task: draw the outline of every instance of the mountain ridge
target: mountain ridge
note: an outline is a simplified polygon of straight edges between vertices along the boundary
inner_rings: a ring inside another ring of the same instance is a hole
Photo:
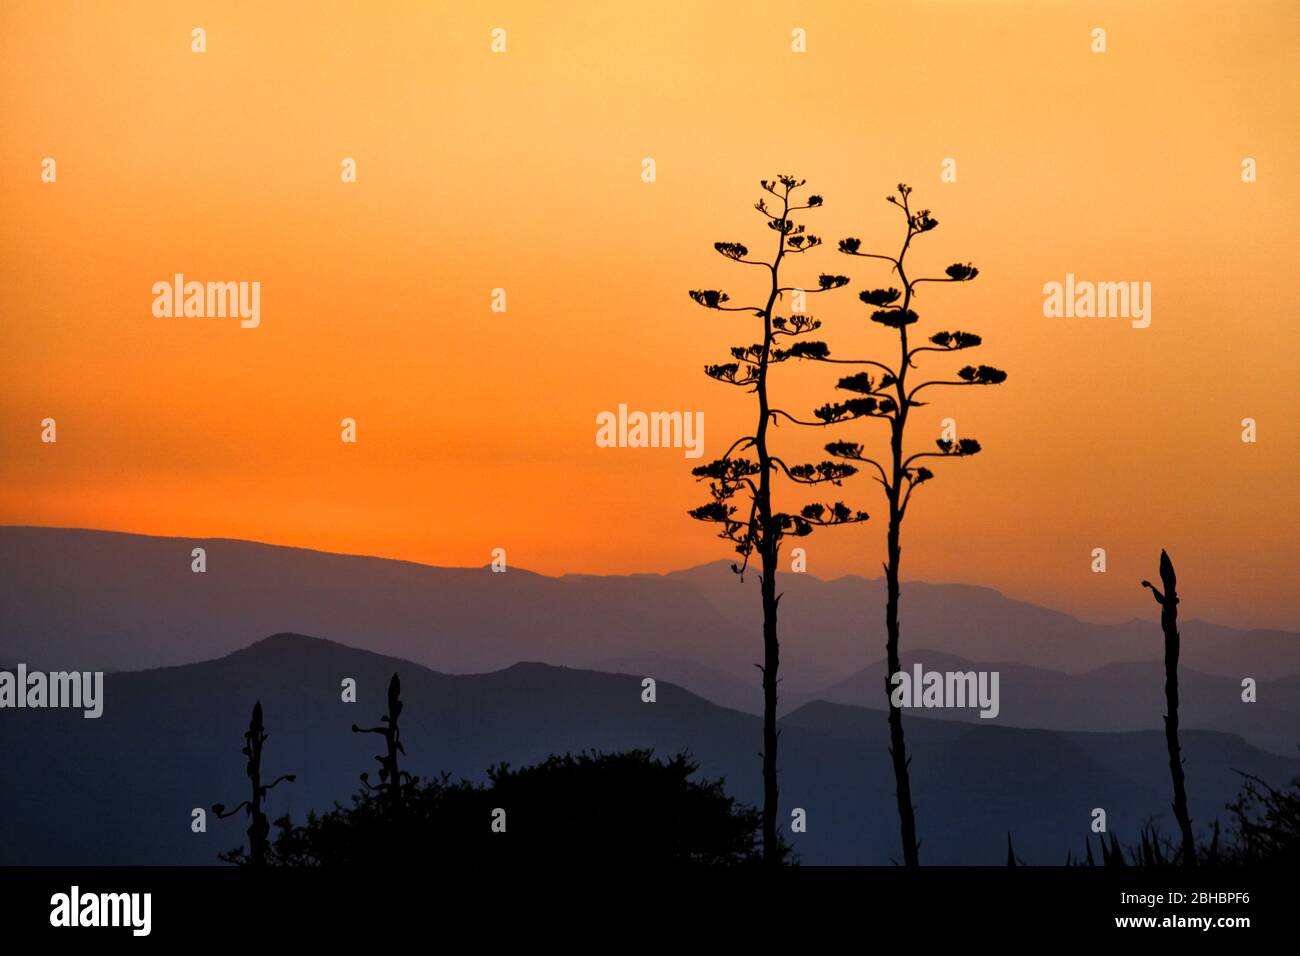
[[[134,669],[212,658],[272,632],[293,631],[354,643],[448,673],[488,672],[525,659],[576,667],[652,653],[684,660],[750,683],[757,655],[758,615],[752,576],[740,583],[722,561],[664,575],[551,577],[513,568],[504,574],[226,539],[200,539],[9,526],[0,529],[0,658],[51,668]],[[1078,675],[1116,661],[1156,660],[1163,650],[1157,622],[1094,626],[1053,610],[1005,598],[989,587],[908,582],[903,586],[907,623],[905,646],[931,648],[978,662],[1005,661]],[[884,644],[881,615],[865,613],[878,606],[880,582],[848,575],[828,581],[793,573],[783,578],[783,689],[795,695],[814,693],[878,661]],[[1190,620],[1184,624],[1184,664],[1191,670],[1269,680],[1300,674],[1300,633],[1236,630]],[[206,548],[206,573],[191,573],[191,548]]]
[[[184,542],[220,542],[315,555],[406,565],[416,568],[440,571],[479,572],[491,570],[491,563],[467,566],[435,564],[409,559],[347,551],[336,551],[299,545],[288,545],[227,536],[169,535],[74,526],[32,525],[0,525],[0,533],[8,531],[47,531],[119,536],[129,538]],[[512,564],[508,571],[548,580],[665,579],[690,576],[696,573],[730,569],[733,561],[724,558],[666,571],[642,571],[606,574],[586,572],[567,572],[548,574]],[[1146,619],[1134,616],[1114,621],[1090,620],[1031,600],[1010,595],[993,586],[959,581],[937,581],[909,578],[903,584],[936,588],[956,588],[989,595],[1011,604],[1048,612],[1091,626],[1124,626],[1135,623],[1147,625]],[[871,577],[851,572],[831,577],[822,577],[811,572],[800,572],[800,576],[829,585],[847,582],[884,586],[884,576]],[[1234,630],[1238,633],[1300,633],[1282,628],[1239,628],[1207,618],[1188,617],[1184,623],[1202,624]]]
[[[350,731],[352,724],[372,725],[384,710],[384,691],[394,671],[402,678],[404,767],[417,775],[481,780],[492,764],[530,765],[554,753],[649,749],[662,756],[689,751],[699,763],[701,779],[723,779],[728,793],[752,805],[760,797],[760,721],[660,680],[655,703],[643,703],[639,678],[526,661],[492,673],[451,675],[332,640],[281,632],[214,660],[105,676],[105,715],[93,721],[67,711],[13,710],[0,718],[0,749],[42,787],[0,787],[0,818],[24,821],[0,842],[0,863],[99,864],[213,863],[218,852],[242,843],[244,826],[209,818],[206,833],[191,832],[191,810],[236,797],[246,788],[240,745],[253,701],[261,701],[269,737],[262,762],[266,773],[297,775],[269,798],[269,813],[302,821],[308,811],[325,809],[357,790],[359,771],[374,768],[375,741]],[[1013,830],[1018,853],[1029,862],[1059,863],[1087,839],[1090,807],[1106,806],[1112,828],[1127,839],[1149,818],[1167,817],[1169,783],[1160,732],[1076,734],[908,717],[916,800],[929,863],[998,863],[1004,858],[1006,831]],[[781,720],[782,813],[806,809],[809,831],[790,835],[804,863],[889,863],[898,842],[883,711],[814,701]],[[1183,735],[1193,817],[1207,827],[1238,787],[1237,767],[1278,783],[1300,771],[1300,760],[1267,754],[1233,736],[1190,730]],[[356,680],[358,702],[341,700],[340,680]]]

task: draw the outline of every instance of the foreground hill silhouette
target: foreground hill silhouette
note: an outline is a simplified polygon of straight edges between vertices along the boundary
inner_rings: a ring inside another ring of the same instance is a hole
[[[296,631],[360,645],[450,673],[496,670],[525,659],[586,668],[603,661],[652,654],[709,668],[755,687],[753,636],[760,625],[749,580],[740,585],[723,562],[666,575],[544,577],[515,567],[501,575],[484,568],[456,569],[218,539],[164,538],[96,531],[3,527],[0,535],[0,658],[47,668],[135,669],[185,663],[225,655],[271,632]],[[908,644],[983,662],[1008,662],[1078,674],[1115,662],[1159,660],[1160,642],[1149,621],[1097,626],[975,586],[907,583]],[[816,693],[878,660],[885,639],[861,609],[881,605],[883,583],[850,576],[827,582],[802,573],[783,577],[782,619],[798,637],[783,654],[783,694]],[[1183,667],[1205,673],[1267,681],[1300,674],[1300,635],[1275,631],[1242,631],[1189,620],[1183,624]],[[190,571],[192,547],[207,549],[207,573]]]
[[[8,711],[0,722],[0,745],[19,783],[0,789],[0,816],[23,825],[6,827],[0,863],[211,863],[235,842],[228,828],[211,822],[207,833],[190,832],[191,812],[243,779],[244,760],[231,744],[245,731],[251,700],[262,701],[270,731],[268,761],[295,772],[296,781],[269,794],[267,813],[303,822],[309,810],[327,810],[356,791],[358,772],[373,767],[373,742],[350,732],[351,724],[382,712],[384,692],[395,670],[402,678],[404,768],[428,780],[443,772],[483,783],[485,769],[502,761],[518,767],[541,762],[553,754],[651,749],[663,759],[687,751],[699,762],[699,780],[724,779],[727,794],[752,806],[757,797],[756,717],[717,706],[663,681],[654,704],[642,703],[639,677],[522,663],[490,674],[451,675],[317,638],[282,633],[215,661],[106,676],[104,717],[93,721],[69,711]],[[1006,857],[1006,833],[1014,833],[1017,856],[1029,863],[1056,863],[1081,847],[1092,807],[1106,807],[1112,830],[1127,838],[1149,819],[1168,821],[1168,795],[1161,733],[1057,733],[917,718],[912,721],[916,779],[924,810],[927,859],[934,863],[1000,863]],[[873,760],[887,744],[882,712],[813,702],[782,720],[783,819],[797,806],[808,814],[808,833],[786,835],[806,863],[889,863],[896,850],[892,785]],[[1229,735],[1192,731],[1183,734],[1192,813],[1206,827],[1240,788],[1234,767],[1281,785],[1297,774],[1300,762],[1260,751]],[[340,681],[357,680],[358,703],[341,703]]]

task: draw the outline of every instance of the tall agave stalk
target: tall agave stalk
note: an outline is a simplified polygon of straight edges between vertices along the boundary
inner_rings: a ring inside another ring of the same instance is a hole
[[[402,806],[404,789],[417,783],[419,779],[400,769],[398,755],[406,755],[400,739],[399,718],[404,706],[400,699],[400,681],[396,673],[392,676],[387,692],[387,713],[380,718],[383,726],[365,729],[352,725],[352,733],[378,733],[385,739],[386,751],[374,758],[380,763],[379,784],[370,784],[368,773],[364,772],[359,776],[363,785],[373,791],[381,793],[390,812],[397,812]]]
[[[259,701],[254,704],[248,730],[244,733],[244,746],[241,752],[247,757],[246,773],[251,785],[251,797],[228,811],[219,802],[211,808],[218,818],[225,819],[245,809],[250,821],[247,832],[249,839],[248,863],[253,866],[263,866],[266,861],[269,838],[269,821],[263,809],[263,802],[267,793],[281,782],[294,782],[295,776],[291,774],[281,776],[271,783],[264,785],[261,781],[261,758],[264,745],[269,736],[265,731],[261,705]]]
[[[1182,835],[1182,862],[1184,866],[1196,866],[1196,848],[1188,807],[1178,733],[1179,720],[1178,664],[1180,652],[1180,637],[1177,625],[1179,599],[1176,590],[1176,576],[1173,565],[1166,552],[1162,549],[1159,568],[1164,593],[1146,580],[1142,580],[1142,586],[1151,590],[1161,608],[1161,622],[1164,638],[1165,692],[1167,711],[1165,718],[1165,734],[1174,794],[1173,810]]]
[[[914,492],[936,476],[923,460],[971,457],[982,450],[975,438],[941,438],[935,441],[936,450],[912,452],[907,445],[917,429],[907,430],[911,410],[925,406],[934,388],[1000,385],[1008,377],[1004,371],[988,365],[964,366],[953,375],[919,381],[918,359],[931,353],[956,353],[981,346],[981,336],[963,331],[939,331],[917,339],[919,317],[913,308],[922,283],[968,283],[980,273],[971,263],[952,263],[941,276],[918,276],[907,258],[913,242],[940,225],[927,209],[912,209],[911,187],[900,182],[896,193],[886,199],[904,215],[904,234],[896,254],[864,252],[860,238],[848,237],[838,243],[841,253],[888,262],[901,287],[861,290],[859,299],[873,309],[869,320],[895,332],[896,360],[844,358],[826,348],[801,350],[797,357],[814,361],[863,366],[864,370],[840,379],[836,387],[857,397],[828,404],[813,411],[822,426],[832,426],[859,419],[883,419],[889,424],[889,454],[869,453],[862,443],[838,441],[825,445],[830,456],[866,466],[884,490],[888,505],[885,626],[887,667],[883,687],[889,706],[890,757],[894,775],[904,864],[919,866],[919,845],[901,710],[893,700],[894,677],[900,672],[901,531]]]

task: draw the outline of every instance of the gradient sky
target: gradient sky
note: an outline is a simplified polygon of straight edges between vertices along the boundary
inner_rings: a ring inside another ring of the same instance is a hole
[[[759,277],[713,254],[712,241],[771,242],[753,206],[759,178],[793,171],[827,200],[804,220],[828,245],[795,263],[809,282],[822,270],[851,275],[851,289],[809,300],[838,351],[892,356],[890,332],[869,323],[855,290],[889,283],[881,264],[837,255],[833,241],[848,234],[887,252],[897,243],[898,214],[882,198],[903,180],[942,223],[914,246],[913,262],[932,275],[953,261],[974,262],[982,275],[968,286],[929,286],[918,303],[923,330],[963,328],[986,338],[974,358],[1009,370],[1000,389],[950,389],[916,417],[919,449],[949,416],[987,449],[977,459],[947,463],[914,501],[904,538],[904,577],[976,583],[1102,621],[1156,611],[1138,580],[1154,575],[1161,546],[1175,556],[1186,614],[1243,626],[1300,626],[1296,587],[1298,351],[1293,292],[1300,206],[1300,7],[1291,2],[745,3],[704,11],[695,3],[354,4],[8,2],[0,13],[0,523],[79,526],[173,535],[226,536],[454,565],[481,565],[501,546],[513,565],[550,573],[662,571],[729,556],[727,545],[685,513],[705,498],[680,450],[598,449],[595,414],[618,408],[705,411],[707,456],[752,425],[749,398],[705,378],[700,367],[755,339],[754,321],[699,310],[685,290],[720,286],[740,299]],[[1153,325],[1134,331],[1124,319],[1044,319],[1041,287],[1069,272],[1083,279],[1152,282]],[[260,280],[263,323],[152,317],[150,286],[179,272],[197,280]],[[801,541],[818,576],[881,573],[883,519]],[[833,396],[834,369],[783,367],[773,388],[780,404],[803,412]],[[864,480],[845,485],[842,497],[883,518],[879,487]],[[780,429],[776,439],[792,458],[833,436]],[[879,443],[884,426],[864,422],[834,435]],[[340,183],[341,158],[356,157],[359,182]],[[358,420],[358,444],[340,442],[341,418]],[[58,445],[39,442],[44,417],[58,420]],[[488,311],[493,287],[508,290],[508,313]],[[491,28],[507,29],[508,53],[489,51]],[[1245,416],[1259,420],[1258,444],[1239,440]],[[1094,547],[1108,549],[1108,573],[1089,572]],[[1259,182],[1241,183],[1242,157],[1257,159]],[[1090,52],[1092,28],[1107,29],[1108,53]],[[40,182],[42,158],[57,159],[58,183]],[[190,52],[191,28],[207,30],[207,53]],[[792,28],[807,30],[808,53],[790,52]],[[957,159],[958,182],[939,182],[944,157]],[[641,182],[642,158],[656,159],[658,182]],[[936,372],[963,364],[938,355]]]

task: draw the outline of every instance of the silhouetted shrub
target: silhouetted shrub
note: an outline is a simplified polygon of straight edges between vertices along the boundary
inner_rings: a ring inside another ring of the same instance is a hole
[[[1256,776],[1242,773],[1246,781],[1236,798],[1226,806],[1232,818],[1225,837],[1217,820],[1209,840],[1195,843],[1197,865],[1204,866],[1294,866],[1300,859],[1300,777],[1292,779],[1285,789],[1277,789]],[[1075,860],[1072,854],[1066,857],[1066,865],[1163,867],[1187,865],[1182,857],[1184,844],[1182,838],[1175,842],[1165,837],[1153,821],[1142,827],[1137,844],[1124,846],[1114,833],[1097,837],[1101,859],[1099,864],[1089,841],[1083,860]]]
[[[1253,775],[1244,775],[1246,783],[1236,799],[1227,807],[1233,816],[1228,842],[1221,852],[1223,862],[1241,865],[1294,865],[1300,861],[1300,777],[1293,778],[1286,789],[1278,790]]]
[[[722,781],[703,782],[690,779],[698,765],[684,753],[666,761],[655,759],[649,750],[554,756],[537,765],[515,770],[504,764],[489,769],[487,786],[442,777],[407,788],[402,815],[387,814],[382,795],[360,791],[349,807],[338,806],[324,814],[310,814],[305,824],[295,825],[286,817],[276,821],[278,831],[269,860],[279,865],[366,866],[424,859],[445,868],[508,864],[623,865],[687,863],[727,865],[761,860],[761,813],[726,796]],[[494,832],[492,826],[496,810],[504,810],[505,832]],[[787,857],[790,849],[782,844],[781,855]]]

